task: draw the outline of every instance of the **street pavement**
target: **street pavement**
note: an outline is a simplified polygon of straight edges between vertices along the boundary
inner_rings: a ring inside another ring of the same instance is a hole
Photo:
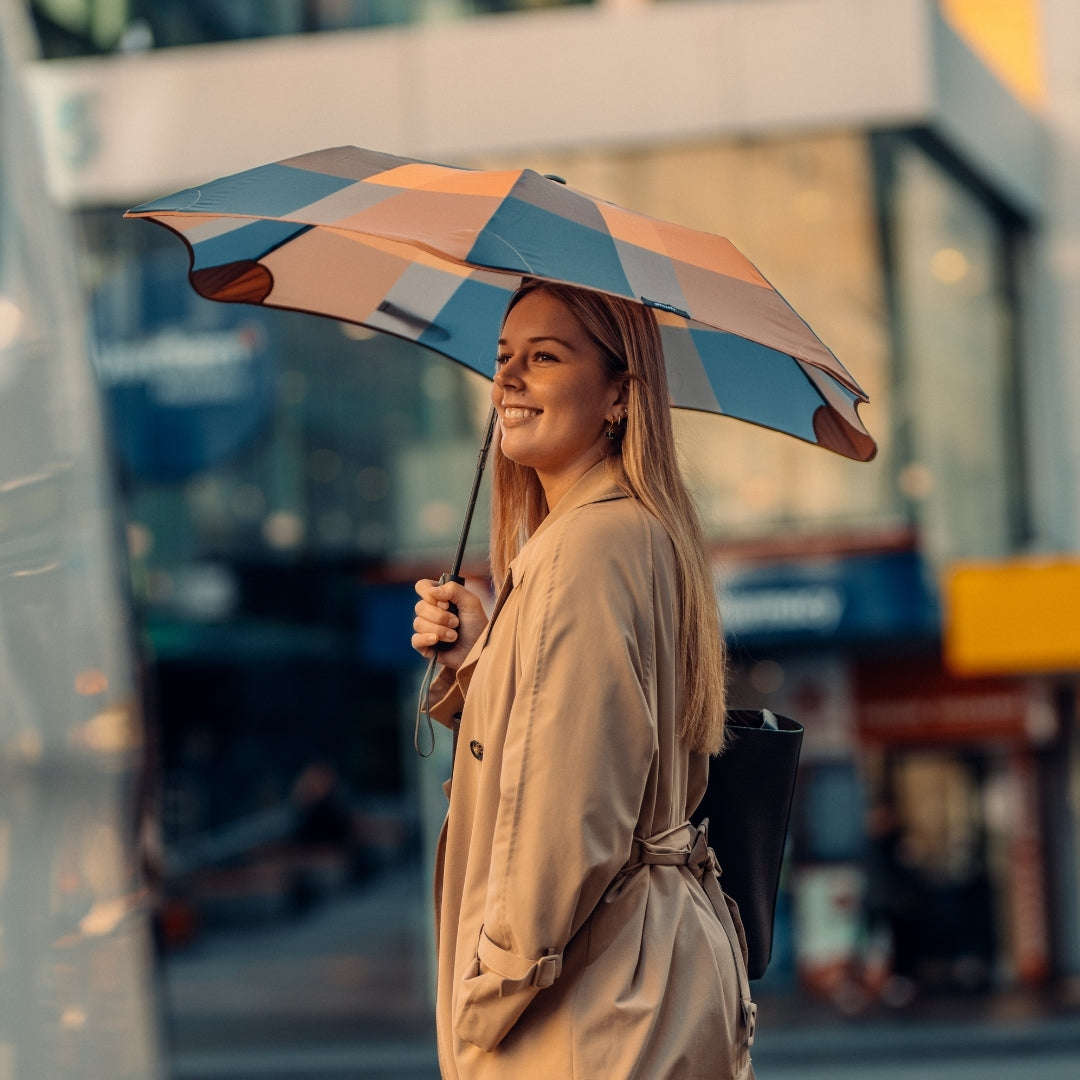
[[[793,1023],[784,1030],[764,1030],[754,1056],[758,1080],[822,1080],[860,1077],[866,1080],[1034,1080],[1080,1080],[1080,1017],[1037,1009],[1028,1015],[997,1015],[991,1004],[960,1019],[950,1019],[948,1005],[939,1002],[937,1010],[923,1009],[902,1017]]]
[[[253,918],[247,925],[206,932],[190,947],[167,958],[162,974],[162,1023],[166,1050],[175,1080],[245,1080],[249,1077],[268,1080],[366,1078],[438,1078],[432,1006],[428,887],[418,868],[393,869],[351,892],[329,899],[300,917]]]
[[[327,901],[300,918],[252,920],[248,925],[206,934],[191,947],[168,958],[162,974],[163,1031],[173,1080],[438,1080],[431,1001],[430,911],[424,874],[414,866],[390,870],[355,891]],[[762,996],[754,1058],[758,1080],[1032,1080],[1080,1080],[1080,1009],[1064,1008],[1060,1002],[1016,995],[921,1002],[899,1014],[874,1013],[853,1019],[793,996]]]

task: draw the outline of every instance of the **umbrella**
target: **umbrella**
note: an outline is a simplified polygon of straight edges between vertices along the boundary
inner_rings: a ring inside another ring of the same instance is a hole
[[[524,276],[554,280],[634,299],[655,309],[663,337],[672,405],[726,415],[786,433],[858,461],[870,460],[877,448],[856,414],[866,396],[852,376],[754,266],[727,239],[626,210],[532,171],[478,171],[440,165],[353,147],[336,147],[255,168],[139,206],[126,214],[164,224],[191,248],[191,284],[205,298],[301,310],[356,323],[419,343],[491,378],[498,334],[508,298]]]
[[[791,435],[858,461],[870,460],[877,449],[856,410],[868,398],[851,375],[755,267],[726,239],[621,208],[530,170],[479,172],[347,146],[320,150],[239,173],[135,207],[125,216],[149,219],[174,231],[190,247],[192,287],[209,299],[299,310],[360,324],[425,346],[491,378],[499,330],[509,298],[524,277],[553,280],[633,299],[654,309],[661,329],[672,405],[729,416]],[[478,484],[494,425],[492,413],[453,567],[447,577],[458,577]]]

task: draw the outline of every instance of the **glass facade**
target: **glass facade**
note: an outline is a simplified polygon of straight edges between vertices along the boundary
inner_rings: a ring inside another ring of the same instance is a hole
[[[54,57],[185,46],[277,36],[338,31],[464,17],[481,14],[576,5],[590,0],[30,0],[45,56]]]
[[[267,557],[381,560],[435,553],[457,537],[456,507],[443,501],[468,488],[469,464],[445,465],[428,478],[428,466],[455,461],[454,449],[473,447],[478,422],[473,404],[484,382],[417,347],[349,325],[286,312],[213,304],[196,296],[186,282],[187,259],[181,246],[163,231],[121,220],[118,212],[83,215],[94,266],[93,308],[99,341],[97,364],[116,421],[117,445],[130,496],[137,548],[149,567],[167,567],[200,557],[235,558],[257,550]],[[162,581],[155,595],[165,599],[170,587]]]
[[[910,138],[888,134],[877,139],[876,146],[882,186],[882,213],[889,254],[888,267],[896,361],[894,396],[900,467],[897,480],[918,529],[923,549],[936,565],[957,557],[1000,557],[1016,550],[1024,539],[1026,515],[1022,486],[1016,302],[1020,261],[1020,225]]]

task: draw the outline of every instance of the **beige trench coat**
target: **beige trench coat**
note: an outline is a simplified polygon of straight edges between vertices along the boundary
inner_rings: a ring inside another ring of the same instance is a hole
[[[754,1077],[749,1056],[753,1019],[743,962],[729,917],[726,932],[687,857],[695,837],[683,826],[705,792],[708,759],[691,752],[676,734],[682,695],[675,679],[675,651],[680,646],[673,551],[665,531],[637,502],[622,495],[603,463],[586,474],[560,501],[515,560],[491,621],[448,689],[451,672],[439,676],[434,718],[458,727],[450,806],[439,844],[436,873],[438,952],[437,1026],[441,1069],[446,1080],[747,1080]]]

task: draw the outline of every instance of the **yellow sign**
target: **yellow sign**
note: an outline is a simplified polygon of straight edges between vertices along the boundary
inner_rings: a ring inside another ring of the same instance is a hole
[[[942,587],[945,608],[944,649],[946,666],[958,675],[1011,674],[1080,669],[1080,559],[1057,558],[1013,560],[993,563],[959,563],[948,570]]]

